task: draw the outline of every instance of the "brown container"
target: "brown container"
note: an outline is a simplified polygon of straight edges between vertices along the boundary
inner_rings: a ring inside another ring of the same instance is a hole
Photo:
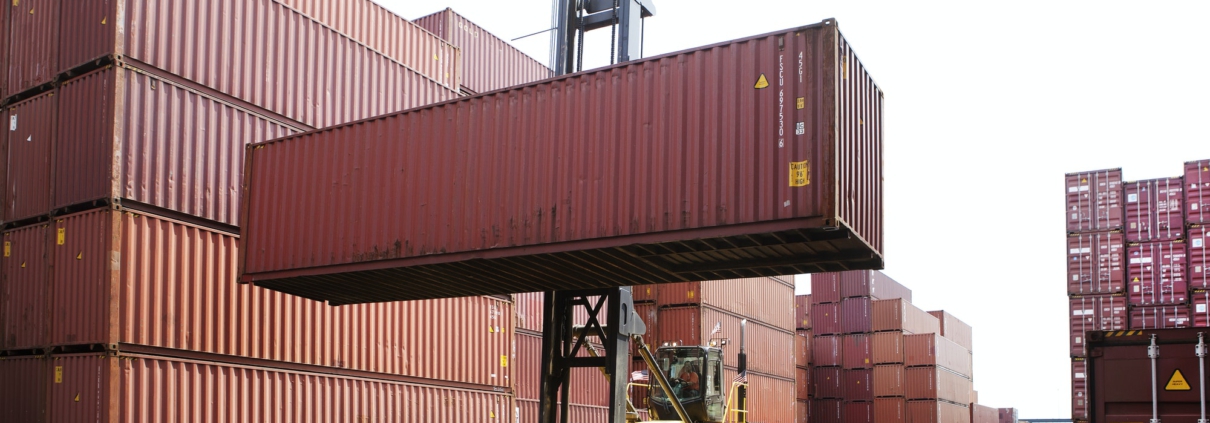
[[[947,339],[935,334],[915,334],[904,336],[905,358],[905,365],[909,367],[918,366],[939,366],[969,378],[971,374],[971,353],[959,345]]]
[[[3,220],[9,222],[49,214],[51,179],[51,154],[55,145],[56,113],[57,98],[54,91],[8,106],[3,121],[7,123],[6,140],[7,159],[6,166],[5,206],[3,212]]]
[[[1180,239],[1184,237],[1185,225],[1183,199],[1183,177],[1171,177],[1124,183],[1126,225],[1124,229],[1127,242],[1141,242]]]
[[[1186,162],[1184,167],[1186,216],[1188,224],[1195,225],[1210,224],[1210,175],[1210,159]]]
[[[811,365],[813,337],[811,330],[797,330],[795,338],[795,350],[794,354],[796,367],[804,368]]]
[[[809,400],[811,397],[812,380],[811,370],[806,368],[797,368],[795,371],[796,375],[795,379],[796,397],[799,400]]]
[[[333,420],[398,421],[427,422],[450,421],[513,421],[512,397],[505,392],[457,389],[394,381],[324,374],[319,371],[286,370],[146,355],[71,354],[52,357],[52,369],[45,377],[50,381],[50,422],[108,421],[244,421],[275,420],[292,421],[314,416],[327,416]]]
[[[1069,235],[1067,263],[1068,267],[1068,294],[1086,295],[1091,294],[1108,294],[1124,292],[1126,283],[1126,250],[1125,235],[1119,232],[1088,232]]]
[[[846,369],[872,369],[874,364],[872,351],[871,334],[865,333],[863,334],[852,334],[844,335],[842,339],[842,366]]]
[[[640,303],[634,305],[635,312],[643,321],[646,326],[646,334],[642,335],[645,342],[653,342],[658,335],[659,331],[659,307],[654,303]],[[637,345],[632,345],[631,352],[633,356],[638,357]],[[659,344],[651,344],[648,348],[653,348]]]
[[[791,330],[795,328],[794,315],[786,312],[794,307],[794,283],[771,277],[755,278],[733,279],[712,281],[690,282],[663,284],[657,292],[657,303],[662,307],[670,307],[680,305],[706,305],[755,320],[777,328]]]
[[[845,394],[844,375],[844,370],[838,367],[813,367],[812,372],[813,388],[814,398],[823,399],[843,399]]]
[[[881,95],[832,22],[828,22],[569,75],[518,88],[390,115],[248,147],[245,207],[243,281],[337,304],[578,288],[604,287],[808,273],[820,270],[822,261],[851,268],[881,268],[881,161]],[[753,88],[757,81],[801,57],[804,78],[775,78],[776,90]],[[591,173],[597,187],[585,192],[560,185]],[[669,117],[647,122],[614,113],[632,109],[637,117],[663,110]],[[315,230],[314,223],[334,214],[350,224]],[[804,108],[789,110],[787,99],[804,98]],[[704,83],[722,96],[706,96],[696,88]],[[489,210],[465,205],[480,202],[499,205]],[[693,186],[716,186],[716,192],[698,192]],[[519,139],[528,140],[515,148],[499,147]],[[793,136],[797,122],[810,129]],[[408,157],[402,165],[382,157]],[[286,204],[312,204],[317,206],[285,208]],[[417,180],[442,182],[416,185]]]
[[[841,332],[847,334],[872,332],[873,325],[871,304],[873,300],[868,297],[844,298],[840,304],[840,314]]]
[[[1168,306],[1135,306],[1130,309],[1130,329],[1170,329],[1192,327],[1194,322],[1189,318],[1190,307],[1185,305],[1172,305]]]
[[[905,381],[904,368],[902,364],[889,364],[887,365],[876,365],[873,371],[873,378],[874,382],[873,393],[874,397],[901,397],[905,395],[904,387]]]
[[[1072,418],[1084,420],[1088,419],[1088,404],[1089,396],[1086,361],[1077,358],[1072,360]]]
[[[998,411],[1000,420],[1000,423],[1018,423],[1018,413],[1017,409],[1013,408],[999,408]]]
[[[872,402],[857,402],[847,401],[844,405],[844,421],[847,423],[874,423],[874,406]]]
[[[574,404],[570,404],[568,414],[570,422],[600,422],[607,421],[609,414],[609,408],[602,406],[593,406]],[[518,416],[517,423],[537,423],[539,418],[540,401],[536,400],[526,400],[518,399],[516,402]]]
[[[1191,289],[1206,289],[1210,288],[1210,226],[1192,226],[1187,230],[1188,242],[1188,251],[1187,251],[1189,263],[1188,270],[1188,284]]]
[[[1085,333],[1089,331],[1116,330],[1124,330],[1129,328],[1129,317],[1126,298],[1120,294],[1116,295],[1080,296],[1070,297],[1071,347],[1071,356],[1076,357],[1084,356]]]
[[[812,364],[816,366],[842,366],[842,360],[841,347],[843,335],[818,335],[813,338],[811,352],[812,350]]]
[[[1123,228],[1124,223],[1122,173],[1121,168],[1110,169],[1066,174],[1067,232],[1103,231]]]
[[[819,303],[811,305],[812,325],[813,332],[817,335],[825,335],[842,334],[843,332],[841,321],[841,303]]]
[[[234,236],[158,217],[121,210],[101,209],[59,217],[53,224],[51,296],[51,346],[103,345],[111,348],[132,345],[201,352],[439,380],[489,387],[511,387],[508,357],[513,347],[511,302],[489,297],[472,297],[415,302],[399,302],[337,307],[235,282],[236,241]]]
[[[795,418],[795,378],[781,378],[749,372],[748,377],[748,393],[750,414],[749,421],[754,422],[770,422],[793,423]],[[736,373],[735,368],[724,368],[724,381],[728,382],[734,380]]]
[[[836,272],[820,273],[811,275],[810,279],[811,283],[811,298],[812,304],[818,304],[839,303],[843,297],[840,295],[840,273]]]
[[[997,409],[990,407],[974,403],[973,402],[970,406],[971,423],[999,423],[999,414]]]
[[[963,376],[936,366],[927,367],[908,367],[904,369],[905,383],[905,397],[909,400],[938,399],[960,404],[970,404],[971,381]]]
[[[11,350],[40,349],[47,345],[48,333],[48,286],[49,268],[46,264],[48,224],[37,224],[3,232],[4,245],[3,264],[3,284],[0,289],[0,349]]]
[[[1191,306],[1190,308],[1192,327],[1210,327],[1210,291],[1201,289],[1197,289],[1190,292]]]
[[[843,377],[844,398],[848,401],[863,401],[868,402],[874,400],[874,387],[875,383],[873,373],[874,369],[855,369],[851,370],[844,370]]]
[[[845,298],[854,297],[869,297],[875,299],[890,299],[901,298],[911,303],[912,297],[912,291],[880,271],[874,270],[856,270],[852,271],[840,272],[839,283],[840,295]]]
[[[811,407],[811,423],[844,423],[843,412],[845,402],[841,399],[813,399]]]
[[[796,423],[806,423],[811,421],[811,401],[807,400],[801,400],[796,402]]]
[[[548,68],[519,50],[504,40],[497,37],[447,7],[442,11],[416,19],[415,23],[451,42],[461,50],[463,76],[461,82],[471,93],[482,93],[532,82],[552,77],[554,73]]]
[[[11,8],[5,7],[0,7],[0,100],[8,98],[8,82],[9,65],[11,58],[9,53],[10,11]]]
[[[544,292],[530,292],[513,294],[514,309],[516,314],[515,324],[517,330],[525,330],[540,334],[543,329]]]
[[[514,348],[511,360],[514,370],[513,390],[517,399],[537,400],[540,398],[541,380],[542,336],[538,335],[518,332],[515,336]]]
[[[896,299],[874,301],[871,306],[872,312],[872,327],[874,331],[901,331],[913,334],[941,333],[941,324],[939,319],[920,309],[905,300]]]
[[[665,342],[687,345],[706,345],[712,339],[729,339],[732,346],[738,346],[742,317],[706,306],[664,308],[659,311],[658,335],[652,345],[660,345]],[[748,370],[789,379],[794,379],[794,367],[787,364],[793,356],[794,333],[762,324],[754,321],[748,321],[746,328],[746,346]],[[724,348],[724,366],[737,366],[739,348]],[[720,328],[720,332],[711,335],[716,325]]]
[[[0,392],[0,413],[6,421],[39,423],[46,421],[48,411],[46,407],[48,374],[48,367],[49,360],[44,356],[31,356],[0,357]]]
[[[157,78],[133,67],[108,67],[65,82],[58,97],[58,120],[53,171],[55,177],[53,207],[59,208],[100,199],[119,198],[230,225],[238,225],[239,183],[243,168],[243,145],[303,131],[304,127],[279,123],[253,110],[238,107],[223,99],[205,95],[170,79]],[[44,213],[50,209],[45,206],[40,210]]]
[[[874,412],[875,422],[882,423],[905,423],[907,418],[906,411],[906,400],[900,397],[898,398],[876,398],[873,403],[874,405]]]
[[[935,400],[907,401],[907,423],[969,423],[970,417],[968,406]]]
[[[8,58],[8,87],[6,95],[13,95],[41,84],[51,82],[56,75],[58,69],[55,52],[59,34],[60,20],[60,4],[62,0],[25,0],[13,2],[10,8],[11,27],[4,28],[10,31],[7,38]]]
[[[1155,241],[1132,244],[1127,247],[1128,260],[1128,280],[1127,287],[1129,303],[1133,306],[1148,305],[1174,305],[1187,303],[1188,282],[1186,278],[1187,266],[1187,248],[1185,243],[1180,241]]]
[[[811,295],[800,295],[795,297],[795,322],[797,329],[811,329]]]
[[[632,298],[635,303],[655,303],[658,296],[659,285],[655,284],[645,284],[631,287],[632,291]]]
[[[928,311],[929,314],[938,319],[940,326],[940,330],[939,334],[969,351],[973,351],[973,331],[971,326],[944,310]]]
[[[872,361],[876,364],[902,364],[904,361],[904,349],[903,340],[904,332],[900,331],[877,332],[871,336]]]

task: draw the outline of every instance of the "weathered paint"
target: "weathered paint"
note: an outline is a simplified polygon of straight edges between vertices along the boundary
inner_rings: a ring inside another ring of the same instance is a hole
[[[57,57],[55,52],[59,37],[61,0],[24,0],[2,5],[10,10],[10,23],[8,40],[8,67],[4,69],[8,74],[8,84],[7,95],[13,95],[42,84],[51,82],[58,72]]]
[[[49,331],[47,306],[49,269],[46,260],[49,227],[45,224],[36,224],[3,232],[4,250],[2,260],[3,279],[0,288],[0,349],[11,350],[38,349],[46,347]]]
[[[49,215],[52,180],[51,165],[51,156],[55,142],[57,92],[51,91],[9,106],[5,112],[3,122],[7,155],[5,169],[7,173],[4,198],[3,220],[7,222],[45,215]]]

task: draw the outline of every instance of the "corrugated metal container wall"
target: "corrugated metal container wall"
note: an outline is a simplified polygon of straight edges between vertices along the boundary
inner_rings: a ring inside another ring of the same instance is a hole
[[[238,225],[239,187],[245,144],[285,136],[305,129],[276,122],[257,113],[205,95],[171,81],[151,76],[132,67],[108,67],[66,82],[60,90],[59,113],[53,172],[56,176],[53,206],[57,208],[100,199],[122,198],[231,225]]]
[[[871,117],[862,127],[879,136],[860,138],[832,124],[856,124],[861,112],[881,113],[880,92],[868,86],[878,101],[855,104],[857,95],[831,97],[839,85],[869,78],[850,65],[851,79],[834,73],[840,59],[829,53],[841,42],[833,20],[820,24],[574,74],[505,92],[479,96],[249,147],[245,238],[243,281],[341,304],[479,294],[552,288],[585,288],[817,272],[817,248],[854,253],[844,264],[857,269],[881,266],[880,123]],[[799,53],[812,78],[783,84],[782,95],[807,95],[804,109],[791,112],[790,122],[779,121],[777,92],[752,88],[762,72],[772,72]],[[743,257],[720,252],[721,242],[736,236],[761,238],[764,245],[741,248]],[[844,237],[810,241],[800,235],[834,218]],[[310,223],[335,212],[358,224],[315,231]],[[784,148],[771,141],[797,118],[811,131],[785,140]],[[561,181],[579,180],[582,173],[599,182],[592,192],[559,188]],[[499,206],[489,215],[458,205],[492,198]],[[628,202],[601,193],[637,192],[635,186],[644,187]],[[795,265],[751,267],[757,257]],[[437,277],[475,279],[478,283],[438,284]],[[445,181],[423,189],[408,188],[417,179]],[[668,244],[693,240],[691,250],[667,251]],[[630,272],[594,271],[604,260]],[[517,139],[528,140],[526,146],[506,149],[496,144]],[[411,157],[414,162],[402,168],[383,157]],[[693,195],[702,180],[719,191]],[[719,96],[707,96],[693,87],[706,84]],[[439,167],[437,163],[460,156],[460,165]],[[471,257],[490,257],[471,267],[463,261]],[[312,207],[284,209],[286,204],[316,204]],[[648,157],[646,166],[625,157]],[[616,110],[635,110],[633,114],[614,116]],[[504,281],[499,265],[512,271]],[[365,202],[389,197],[389,204]],[[527,165],[554,162],[554,167]],[[850,197],[843,205],[831,200]],[[507,116],[532,116],[528,121]]]
[[[807,367],[811,365],[811,359],[813,339],[812,334],[810,330],[800,330],[796,332],[795,341],[795,363],[797,367]]]
[[[970,408],[971,418],[971,423],[998,423],[999,417],[997,409],[979,404],[972,403]]]
[[[868,333],[872,331],[873,323],[871,305],[872,300],[868,297],[844,298],[840,304],[840,320],[842,333],[848,334],[855,333]]]
[[[511,303],[492,297],[474,297],[336,307],[235,282],[236,241],[234,236],[148,215],[102,209],[64,216],[55,221],[55,243],[50,247],[54,270],[52,278],[52,346],[124,343],[395,374],[492,386],[510,386],[507,358],[512,349]],[[451,356],[461,357],[456,363],[448,361]]]
[[[1188,228],[1188,257],[1189,265],[1188,284],[1190,288],[1198,288],[1203,289],[1210,288],[1210,227],[1206,226],[1196,226]]]
[[[839,303],[843,297],[840,295],[840,273],[832,272],[827,273],[822,273],[812,274],[810,279],[811,287],[811,300],[813,304]]]
[[[9,65],[11,58],[9,53],[10,17],[10,7],[0,7],[0,100],[7,99],[9,91],[8,82]]]
[[[873,406],[872,402],[846,402],[844,405],[844,418],[846,423],[875,423]]]
[[[1210,224],[1210,212],[1206,212],[1210,205],[1210,160],[1185,162],[1185,197],[1187,206],[1186,219],[1189,224]]]
[[[1128,245],[1129,265],[1128,299],[1131,305],[1155,305],[1186,304],[1188,287],[1186,277],[1187,251],[1184,242],[1164,241],[1157,241]]]
[[[844,423],[843,416],[843,399],[816,399],[812,401],[811,409],[812,413],[812,423]]]
[[[965,377],[970,377],[972,366],[972,357],[969,351],[948,339],[936,334],[916,334],[904,336],[905,356],[905,366],[936,366],[943,367]]]
[[[841,350],[843,354],[842,361],[842,366],[846,369],[867,369],[873,367],[871,335],[867,333],[861,334],[849,334],[843,336]]]
[[[872,354],[872,359],[875,364],[900,364],[904,362],[904,349],[903,340],[904,332],[900,331],[890,331],[874,333],[871,340]]]
[[[812,385],[811,380],[812,375],[810,369],[804,368],[797,368],[795,371],[796,375],[795,377],[796,399],[801,400],[809,400],[811,397],[811,389]]]
[[[805,329],[811,329],[811,294],[806,295],[799,295],[795,297],[795,319],[796,329],[802,330]]]
[[[840,272],[839,287],[841,296],[846,298],[853,297],[870,297],[876,299],[888,299],[901,298],[911,302],[912,298],[912,291],[880,271],[874,270],[858,270],[854,271]]]
[[[879,423],[905,423],[907,418],[906,413],[906,401],[902,398],[876,398],[874,402],[874,411],[875,421]]]
[[[51,181],[51,154],[56,138],[56,95],[52,91],[9,106],[4,120],[8,125],[6,146],[7,150],[7,184],[4,195],[6,200],[3,216],[4,221],[14,221],[50,213]]]
[[[793,423],[795,416],[795,393],[794,378],[780,378],[749,372],[748,377],[748,402],[750,412],[749,421],[756,422],[779,423]],[[724,381],[733,381],[736,375],[736,370],[732,368],[724,368]]]
[[[939,334],[969,351],[973,351],[973,330],[971,326],[944,310],[928,311],[929,314],[938,319],[940,326]]]
[[[1122,170],[1119,168],[1066,174],[1067,200],[1067,232],[1103,231],[1122,228],[1124,223],[1122,193]]]
[[[843,382],[844,370],[839,367],[815,367],[811,369],[812,374],[814,398],[821,399],[829,398],[832,399],[844,399],[844,386]]]
[[[513,389],[517,399],[530,399],[535,400],[540,399],[542,343],[543,338],[539,335],[535,335],[524,333],[517,333],[515,337],[514,350],[511,362],[514,372]]]
[[[658,337],[659,331],[659,307],[653,303],[639,303],[634,305],[634,311],[644,323],[646,326],[646,332],[642,337],[645,343],[647,343],[649,348],[654,348],[655,344],[650,343]],[[633,357],[639,357],[637,344],[632,342],[630,350]]]
[[[806,423],[811,421],[811,400],[801,400],[796,403],[796,423]]]
[[[706,307],[679,307],[660,309],[659,316],[658,334],[653,345],[659,345],[665,342],[676,342],[682,345],[706,345],[711,338],[728,338],[733,342],[738,342],[742,318],[726,312]],[[748,370],[790,379],[794,377],[794,367],[786,364],[794,362],[793,353],[794,333],[765,325],[758,322],[749,321],[746,326],[747,358]],[[724,366],[737,366],[739,348],[724,348]],[[717,323],[721,328],[719,333],[712,336],[712,331]]]
[[[905,397],[909,400],[936,399],[944,400],[959,404],[970,404],[971,381],[963,376],[940,367],[931,366],[929,367],[907,367],[904,372],[905,382]]]
[[[786,282],[774,277],[763,277],[759,278],[749,278],[663,284],[659,289],[656,303],[663,307],[669,307],[678,305],[703,304],[732,313],[779,328],[790,330],[795,328],[794,314],[786,312],[793,307],[794,293],[793,282]]]
[[[813,338],[811,352],[812,350],[812,363],[816,366],[842,366],[841,341],[844,336],[838,335],[818,335]]]
[[[850,369],[843,372],[844,396],[845,401],[872,401],[874,398],[874,392],[873,369]]]
[[[812,330],[815,335],[826,335],[839,334],[843,333],[841,318],[841,303],[825,303],[823,304],[813,304],[811,309],[812,325]]]
[[[494,35],[448,8],[440,12],[416,19],[416,23],[449,41],[462,51],[462,85],[475,93],[482,93],[532,82],[552,77],[554,73],[548,68],[503,40]]]
[[[46,421],[48,411],[46,407],[48,374],[47,369],[48,359],[44,356],[18,356],[16,357],[0,357],[0,393],[0,413],[7,421],[39,423]]]
[[[1130,308],[1130,329],[1138,330],[1141,329],[1166,329],[1190,327],[1193,323],[1189,317],[1190,307],[1183,305],[1174,305],[1172,306],[1135,306]]]
[[[474,421],[514,421],[511,395],[499,392],[465,390],[387,381],[149,356],[78,354],[54,357],[50,404],[52,422],[103,421],[297,421],[309,419],[332,421],[467,422]]]
[[[924,401],[907,401],[907,423],[970,423],[970,416],[967,406],[950,403],[944,401],[930,400]]]
[[[941,324],[938,318],[916,307],[907,301],[899,299],[875,300],[872,305],[872,327],[874,331],[901,331],[914,334],[941,333]]]
[[[609,413],[609,407],[592,406],[575,404],[570,404],[568,416],[570,422],[600,422],[607,421]],[[519,423],[537,423],[539,418],[539,413],[540,401],[534,400],[521,400],[516,400],[518,416],[516,422]]]
[[[875,366],[873,373],[874,382],[873,393],[876,397],[901,397],[905,394],[904,390],[905,378],[903,364],[890,364],[888,365],[879,365]]]
[[[519,293],[513,294],[513,298],[516,315],[516,329],[530,331],[541,334],[543,328],[544,292],[531,292],[529,293]]]
[[[999,408],[998,410],[1000,418],[1000,423],[1018,423],[1018,414],[1017,409],[1013,408]]]
[[[1088,397],[1087,375],[1086,371],[1087,367],[1086,362],[1082,359],[1073,359],[1072,364],[1072,418],[1084,420],[1088,419],[1088,406],[1087,401]],[[1014,415],[1013,421],[1016,420]],[[1001,416],[1005,415],[1002,412]]]
[[[1126,249],[1125,236],[1119,232],[1092,232],[1088,233],[1071,234],[1068,238],[1068,293],[1084,295],[1091,294],[1106,294],[1119,293],[1125,291],[1126,271]]]
[[[1210,290],[1193,290],[1190,295],[1191,299],[1191,318],[1193,327],[1210,327]]]
[[[61,13],[61,23],[57,29],[59,38],[56,50],[57,62],[56,73],[61,73],[93,62],[115,52],[115,44],[122,21],[126,17],[124,13],[129,4],[128,0],[95,0],[86,2],[63,2],[71,6]],[[180,13],[194,13],[194,11],[176,9]]]
[[[1085,333],[1089,331],[1116,330],[1124,330],[1129,328],[1129,317],[1126,298],[1120,295],[1105,295],[1101,296],[1078,296],[1070,298],[1071,346],[1071,353],[1073,357],[1084,356],[1084,349]]]
[[[658,295],[659,285],[655,284],[645,284],[643,285],[632,286],[632,298],[635,303],[645,303],[656,302]]]
[[[1126,220],[1125,233],[1128,242],[1170,240],[1183,238],[1185,228],[1183,200],[1183,177],[1172,177],[1124,183],[1124,192],[1126,197],[1125,210]]]
[[[0,349],[13,350],[43,348],[47,345],[48,331],[48,286],[49,268],[46,264],[48,224],[37,224],[4,232],[3,281],[0,292],[0,306],[2,306],[2,317]]]
[[[8,86],[7,95],[13,95],[32,87],[52,81],[57,72],[56,56],[55,52],[58,41],[60,22],[60,0],[26,0],[22,2],[13,1],[11,11],[8,44],[9,67],[5,69],[8,74]]]

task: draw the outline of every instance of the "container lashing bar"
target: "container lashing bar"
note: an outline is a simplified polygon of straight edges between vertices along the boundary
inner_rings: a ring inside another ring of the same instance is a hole
[[[1151,362],[1151,377],[1152,399],[1152,408],[1153,415],[1150,421],[1152,423],[1160,423],[1160,419],[1158,413],[1158,399],[1157,362],[1159,355],[1159,348],[1156,341],[1156,335],[1152,334],[1150,338],[1151,343],[1148,349],[1148,356]]]
[[[1198,342],[1195,348],[1195,353],[1198,358],[1199,364],[1199,378],[1200,400],[1200,417],[1197,423],[1208,423],[1206,417],[1206,403],[1205,380],[1205,369],[1204,362],[1207,351],[1203,332],[1198,332]]]

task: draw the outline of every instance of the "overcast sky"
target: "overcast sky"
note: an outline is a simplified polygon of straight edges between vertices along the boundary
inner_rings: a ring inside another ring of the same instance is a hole
[[[1018,406],[1022,418],[1069,417],[1070,373],[1065,272],[1064,172],[1121,167],[1127,180],[1180,175],[1183,161],[1210,158],[1210,139],[1205,130],[1210,108],[1209,2],[1070,2],[1048,1],[982,2],[747,0],[743,1],[655,0],[658,15],[646,21],[645,53],[649,56],[814,23],[832,16],[885,94],[886,273],[914,290],[914,302],[924,310],[946,309],[974,326],[975,384],[981,403],[996,407]],[[449,7],[501,37],[508,39],[549,28],[551,0],[433,0],[429,1],[377,0],[409,20]],[[513,43],[547,63],[548,37],[538,36]],[[608,64],[607,45],[585,50],[585,68]]]

